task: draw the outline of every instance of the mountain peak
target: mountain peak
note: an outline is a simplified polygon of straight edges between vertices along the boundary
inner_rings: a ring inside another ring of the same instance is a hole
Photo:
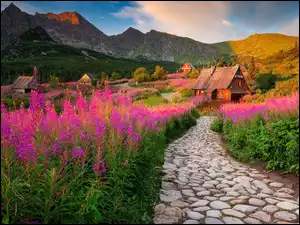
[[[142,32],[134,28],[130,27],[125,31],[124,30],[123,34],[126,33],[133,33],[144,34]]]
[[[76,25],[80,24],[80,21],[79,14],[75,12],[64,12],[59,14],[55,14],[50,12],[44,15],[49,19],[54,19],[60,22],[68,22],[72,24],[76,24]]]
[[[8,7],[6,7],[3,11],[15,13],[18,12],[22,12],[14,3],[10,3]]]
[[[37,41],[35,40],[42,41],[51,42],[55,42],[41,26],[37,26],[33,28],[31,28],[29,29],[20,35],[20,39],[24,40],[25,41]]]

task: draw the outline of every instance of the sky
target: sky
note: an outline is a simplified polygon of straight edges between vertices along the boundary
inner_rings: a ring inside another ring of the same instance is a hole
[[[212,43],[230,40],[236,40],[243,39],[254,33],[280,33],[295,36],[299,36],[299,1],[239,1],[235,2],[225,1],[154,1],[105,1],[107,2],[74,1],[1,1],[1,11],[12,2],[23,11],[33,15],[37,12],[42,13],[52,12],[58,14],[64,12],[77,12],[103,32],[108,35],[114,35],[122,33],[130,27],[136,28],[144,33],[155,30],[193,39],[205,43]]]

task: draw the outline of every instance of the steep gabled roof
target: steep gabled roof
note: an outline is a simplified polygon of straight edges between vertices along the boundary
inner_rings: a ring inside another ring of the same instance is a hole
[[[191,88],[194,89],[205,89],[206,85],[206,84],[210,78],[211,74],[211,69],[202,69],[199,76],[197,81],[194,87]]]
[[[239,66],[235,66],[233,67],[222,67],[216,68],[216,69],[209,80],[206,86],[206,91],[208,92],[212,92],[216,89],[227,89],[239,68]]]
[[[191,63],[187,62],[183,64],[181,68],[186,64],[188,64],[192,69],[196,69],[195,68]]]
[[[94,79],[96,76],[92,73],[86,73],[86,75],[88,75],[90,79]]]
[[[11,87],[13,89],[23,89],[28,88],[28,84],[32,81],[33,77],[31,76],[19,76],[14,82]]]
[[[241,73],[245,76],[246,71],[245,67],[238,65],[237,65],[233,67],[219,67],[214,70],[213,74],[211,74],[212,69],[205,69],[201,70],[201,72],[195,85],[192,89],[198,89],[205,90],[205,92],[212,92],[216,89],[227,89],[238,70],[240,67]],[[232,90],[238,92],[242,92],[239,90]]]

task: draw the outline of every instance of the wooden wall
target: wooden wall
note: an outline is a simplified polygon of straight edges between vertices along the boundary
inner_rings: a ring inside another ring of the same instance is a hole
[[[231,94],[230,90],[226,89],[219,89],[217,93],[217,99],[226,100],[230,100],[231,98]]]

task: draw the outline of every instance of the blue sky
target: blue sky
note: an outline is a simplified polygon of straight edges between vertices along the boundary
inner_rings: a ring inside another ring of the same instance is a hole
[[[203,42],[210,43],[228,40],[233,40],[242,39],[254,33],[281,33],[295,36],[299,36],[299,1],[289,2],[280,1],[238,2],[221,1],[215,2],[166,2],[160,1],[144,2],[108,1],[104,2],[76,1],[25,1],[21,2],[15,1],[12,2],[22,10],[33,15],[36,12],[43,13],[52,12],[58,14],[66,11],[70,12],[75,11],[79,13],[103,32],[108,35],[112,35],[121,33],[131,26],[143,32],[148,32],[152,29],[190,38]],[[1,10],[8,6],[12,1],[1,1]]]

